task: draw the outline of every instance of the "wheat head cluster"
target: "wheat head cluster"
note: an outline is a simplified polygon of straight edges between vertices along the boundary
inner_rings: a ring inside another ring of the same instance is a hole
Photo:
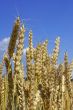
[[[28,47],[26,50],[26,67],[25,69],[22,60],[23,51],[24,47],[25,31],[24,25],[22,25],[22,24],[19,17],[18,17],[15,22],[13,27],[13,31],[12,31],[9,43],[7,50],[4,55],[1,63],[0,64],[0,110],[73,110],[73,95],[71,79],[72,76],[71,76],[73,68],[73,61],[69,62],[68,59],[68,55],[66,51],[64,55],[64,59],[63,63],[58,64],[58,60],[60,44],[60,39],[58,36],[55,41],[55,46],[51,55],[48,52],[48,47],[47,49],[48,42],[47,40],[41,43],[38,43],[38,44],[34,49],[33,45],[32,36],[32,31],[29,32],[29,38]],[[6,73],[3,75],[4,70],[3,72],[4,67],[6,69]],[[25,74],[27,75],[26,79],[24,75]]]

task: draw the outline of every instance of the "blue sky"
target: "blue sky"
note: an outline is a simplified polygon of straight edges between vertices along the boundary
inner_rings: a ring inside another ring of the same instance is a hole
[[[73,0],[0,0],[0,43],[1,43],[0,47],[5,48],[1,46],[2,44],[1,42],[5,39],[9,37],[11,33],[13,24],[17,16],[21,16],[20,17],[24,24],[26,29],[25,44],[25,48],[27,47],[28,41],[28,33],[31,28],[33,32],[33,41],[36,46],[37,44],[37,43],[41,41],[42,42],[47,39],[49,40],[49,42],[48,49],[51,53],[54,46],[54,42],[56,37],[59,36],[61,37],[60,51],[60,55],[59,60],[62,61],[64,54],[64,53],[67,49],[69,56],[70,61],[73,57]],[[6,43],[5,47],[7,45]]]

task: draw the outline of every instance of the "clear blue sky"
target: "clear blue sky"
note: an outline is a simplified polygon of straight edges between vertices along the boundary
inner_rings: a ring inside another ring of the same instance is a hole
[[[73,0],[0,0],[0,40],[1,40],[5,37],[9,37],[12,30],[12,26],[17,16],[20,16],[21,20],[25,19],[24,20],[24,24],[27,32],[26,33],[25,44],[27,47],[27,41],[28,39],[27,34],[30,29],[32,29],[33,33],[33,40],[35,45],[39,42],[47,39],[49,40],[49,44],[48,47],[50,51],[51,52],[54,46],[54,41],[57,36],[60,36],[61,38],[61,44],[60,48],[61,52],[60,56],[60,60],[62,59],[65,51],[66,50],[68,51],[70,59],[72,59],[73,57]]]

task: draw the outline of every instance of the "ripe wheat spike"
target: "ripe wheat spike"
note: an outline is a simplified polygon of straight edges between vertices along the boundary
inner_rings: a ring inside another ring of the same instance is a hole
[[[55,47],[53,51],[52,58],[52,63],[55,64],[57,63],[59,52],[60,41],[60,37],[58,37],[57,39],[56,37],[55,46]]]
[[[16,43],[18,37],[18,33],[20,26],[20,18],[18,17],[15,22],[12,33],[10,39],[8,47],[8,52],[10,59],[12,57],[15,49]]]

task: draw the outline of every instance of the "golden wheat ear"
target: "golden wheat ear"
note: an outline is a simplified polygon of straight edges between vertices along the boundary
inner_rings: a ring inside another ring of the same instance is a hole
[[[10,59],[12,57],[15,49],[16,43],[18,37],[18,33],[20,26],[20,18],[18,17],[15,22],[12,33],[10,39],[10,41],[8,47],[8,52]]]
[[[3,66],[4,65],[0,64],[0,84],[1,85],[2,85],[2,72]],[[2,88],[0,87],[0,110],[1,110],[1,92]]]
[[[65,52],[64,57],[64,63],[65,67],[69,64],[68,61],[68,54],[69,53]]]
[[[70,65],[68,62],[68,56],[66,52],[65,54],[64,59],[64,63],[65,71],[64,69],[65,81],[65,85],[67,89],[69,98],[70,98],[70,104],[71,108],[73,108],[73,103],[72,105],[73,102],[73,98],[72,100],[73,95],[72,90],[71,78],[71,74],[73,66],[72,62]],[[65,92],[66,92],[66,91],[65,90]],[[71,110],[72,110],[73,109],[71,109]]]
[[[30,30],[29,35],[29,48],[30,58],[33,59],[33,44],[32,37],[33,35],[32,30]]]
[[[21,100],[19,96],[20,96],[19,92],[20,93],[19,91],[20,85],[19,86],[20,82],[20,71],[22,74],[21,70],[22,71],[20,67],[22,58],[23,51],[24,43],[24,33],[25,31],[24,26],[23,24],[21,28],[20,26],[20,30],[18,34],[19,39],[18,40],[18,44],[16,50],[16,52],[14,60],[15,61],[14,66],[14,74],[15,72],[14,79],[14,91],[16,91],[16,95],[15,102],[16,108],[22,108],[19,106],[21,106],[21,102],[18,101],[22,101],[22,98]],[[23,88],[22,86],[21,88]],[[21,110],[23,109],[19,109]],[[22,81],[22,80],[21,79],[21,81]],[[23,85],[23,82],[22,83]],[[22,95],[22,94],[21,93],[21,95]]]
[[[7,94],[6,81],[6,77],[8,76],[2,76],[3,68],[4,64],[3,60],[2,63],[0,65],[0,110],[6,110],[7,103],[6,102],[7,98]]]
[[[4,60],[6,68],[8,75],[7,73],[8,77],[8,91],[7,89],[8,93],[8,101],[7,105],[9,109],[9,110],[12,109],[12,105],[13,97],[13,88],[14,84],[13,86],[12,72],[12,67],[10,61],[11,60],[9,60],[7,55],[5,55],[4,58]]]
[[[53,50],[52,57],[51,57],[53,65],[54,64],[56,64],[58,59],[59,51],[60,41],[60,37],[56,38],[55,44],[55,48]]]

